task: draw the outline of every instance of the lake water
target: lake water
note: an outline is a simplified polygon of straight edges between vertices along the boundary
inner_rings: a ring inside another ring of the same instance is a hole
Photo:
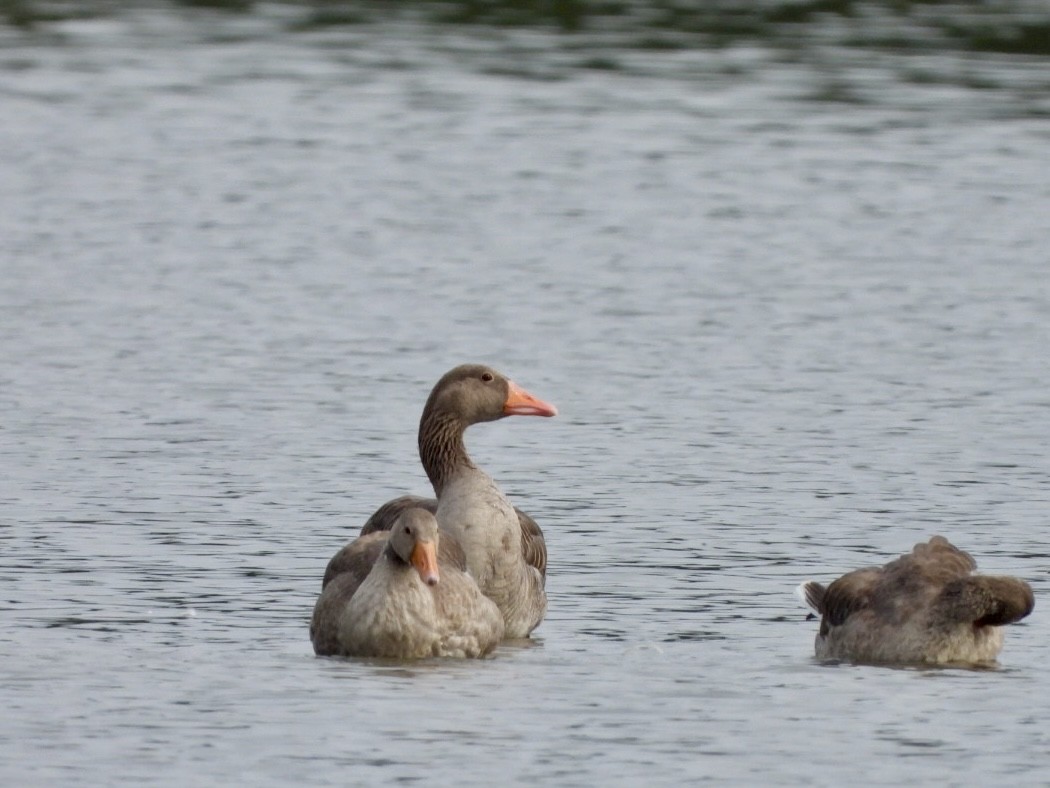
[[[602,29],[569,36],[543,27],[458,27],[402,19],[361,25],[298,25],[295,8],[274,4],[241,15],[164,7],[0,28],[0,701],[0,782],[6,785],[315,785],[1046,784],[1050,776],[1050,531],[1050,274],[1050,73],[1045,55],[851,45],[864,20],[827,18],[795,45],[752,39],[671,47],[629,46]],[[489,661],[404,664],[314,658],[306,629],[326,562],[382,501],[428,488],[415,453],[415,428],[427,392],[442,372],[463,361],[489,362],[562,411],[556,419],[508,419],[467,433],[473,457],[546,529],[550,611],[530,645],[503,645]],[[984,571],[1024,576],[1036,590],[1035,614],[1008,632],[998,671],[916,670],[817,665],[796,584],[887,560],[937,532],[974,553]],[[918,20],[893,16],[900,35],[923,36]]]

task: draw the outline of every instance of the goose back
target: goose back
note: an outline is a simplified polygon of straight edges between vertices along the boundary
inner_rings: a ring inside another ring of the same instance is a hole
[[[936,536],[884,566],[859,569],[842,576],[826,587],[810,580],[799,588],[803,599],[822,617],[814,648],[818,658],[880,663],[983,663],[994,661],[1003,645],[1002,627],[1026,617],[1035,606],[1031,586],[1018,578],[975,575],[976,561],[942,536]]]

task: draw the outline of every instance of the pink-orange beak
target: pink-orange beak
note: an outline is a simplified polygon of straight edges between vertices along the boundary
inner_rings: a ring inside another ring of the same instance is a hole
[[[433,586],[439,582],[439,575],[436,546],[434,542],[429,541],[421,542],[416,543],[409,559],[426,585]]]
[[[556,407],[539,399],[512,382],[508,380],[508,394],[503,407],[503,415],[530,415],[551,417],[557,415]]]

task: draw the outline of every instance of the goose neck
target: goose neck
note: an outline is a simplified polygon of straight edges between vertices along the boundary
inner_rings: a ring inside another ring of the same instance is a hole
[[[420,458],[437,496],[440,497],[442,490],[455,473],[464,468],[475,468],[464,446],[463,435],[467,426],[462,419],[452,414],[439,412],[426,412],[421,420],[418,438]]]

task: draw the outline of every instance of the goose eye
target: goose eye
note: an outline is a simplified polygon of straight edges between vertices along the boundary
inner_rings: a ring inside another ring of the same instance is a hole
[[[404,530],[404,532],[407,536],[412,537],[413,535],[413,530],[410,526],[406,526]]]
[[[488,372],[484,372],[481,376],[481,380],[485,382],[490,382],[494,380],[494,376]]]

